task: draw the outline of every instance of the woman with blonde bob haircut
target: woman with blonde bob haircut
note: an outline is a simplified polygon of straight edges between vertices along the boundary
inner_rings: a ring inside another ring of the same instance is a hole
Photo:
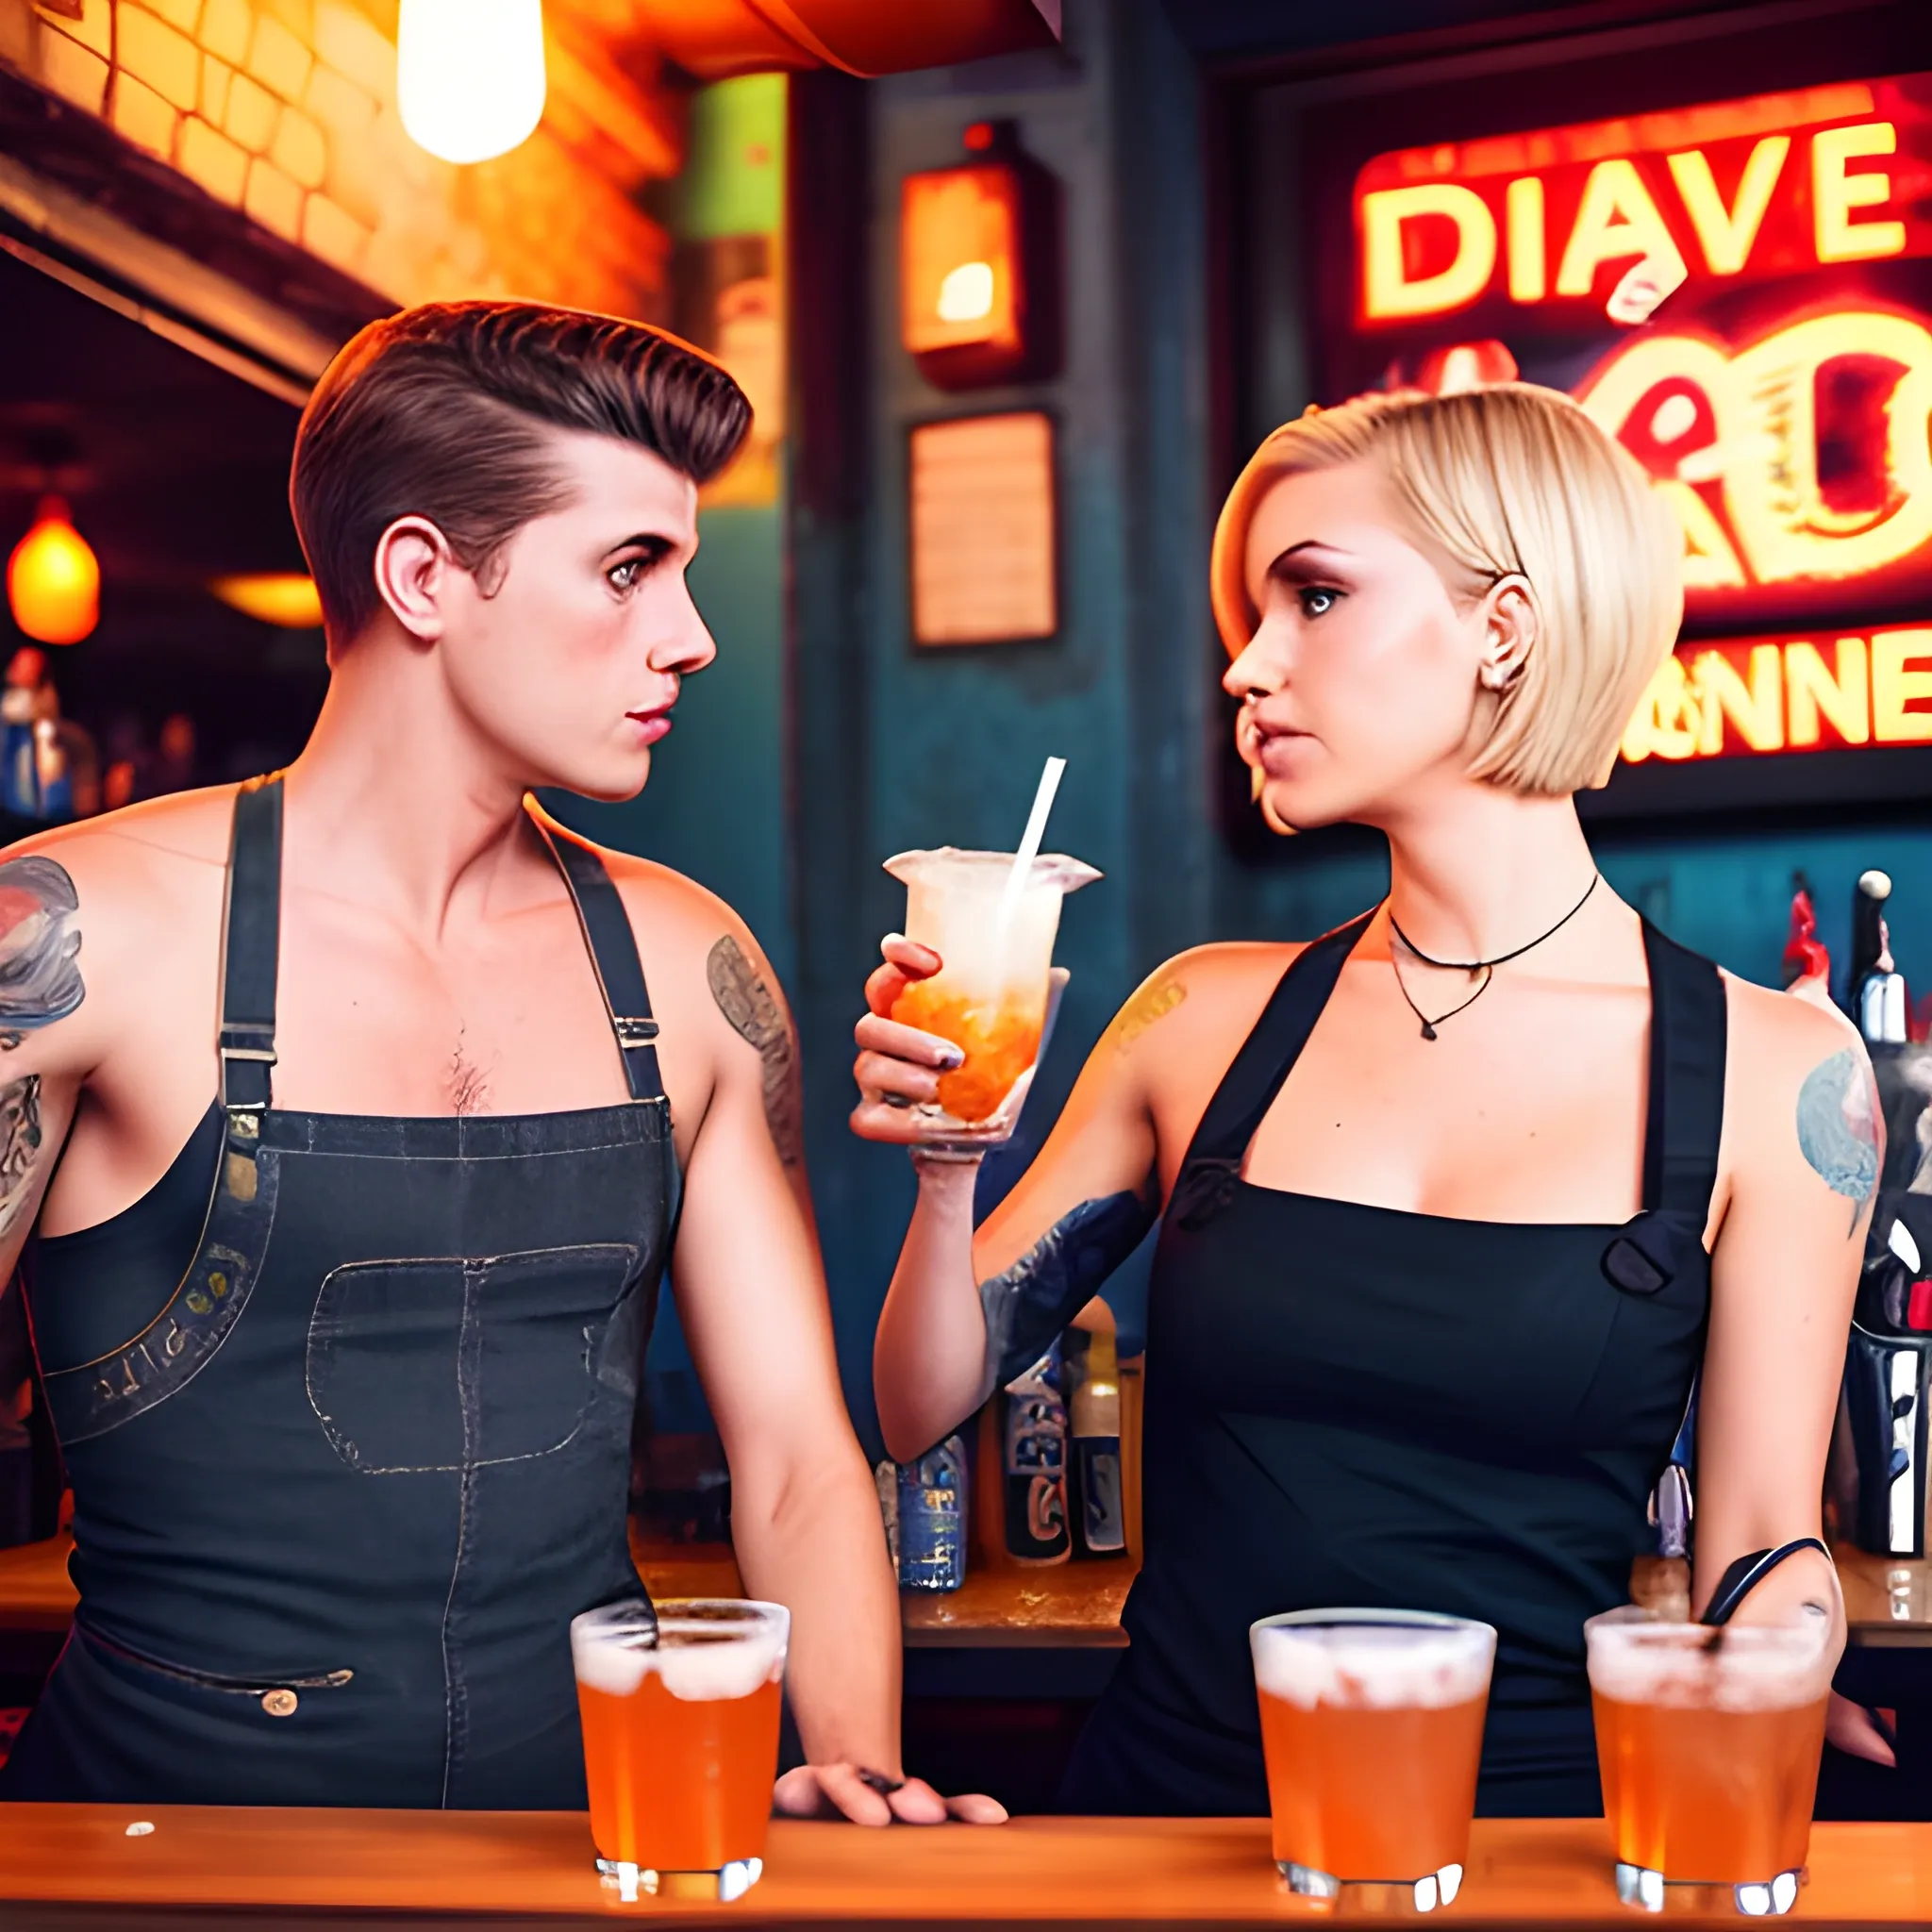
[[[1258,803],[1278,828],[1360,822],[1388,835],[1391,884],[1381,905],[1316,941],[1208,944],[1162,965],[1120,1011],[1030,1171],[975,1232],[972,1164],[913,1153],[920,1195],[876,1335],[874,1380],[887,1445],[902,1459],[924,1451],[1033,1360],[1156,1223],[1143,1441],[1143,1564],[1123,1617],[1133,1642],[1074,1754],[1061,1802],[1085,1811],[1220,1814],[1267,1810],[1248,1625],[1279,1610],[1367,1606],[1478,1618],[1499,1632],[1477,1806],[1491,1815],[1590,1815],[1600,1809],[1582,1624],[1627,1599],[1633,1562],[1657,1547],[1647,1507],[1681,1492],[1669,1470],[1696,1378],[1694,1607],[1703,1609],[1736,1559],[1818,1537],[1823,1468],[1881,1142],[1875,1097],[1858,1038],[1838,1016],[1732,978],[1657,931],[1598,877],[1572,795],[1608,777],[1622,732],[1674,638],[1681,610],[1681,538],[1635,463],[1567,397],[1513,383],[1450,395],[1368,395],[1277,429],[1237,481],[1215,532],[1210,588]],[[893,936],[859,1026],[858,1132],[911,1143],[907,1104],[929,1098],[953,1049],[888,1018],[898,991],[941,962]],[[1822,1547],[1800,1547],[1744,1597],[1740,1621],[1815,1620],[1830,1646],[1844,1641],[1837,1577]],[[1862,1712],[1834,1704],[1833,1738],[1871,1757],[1888,1750]]]

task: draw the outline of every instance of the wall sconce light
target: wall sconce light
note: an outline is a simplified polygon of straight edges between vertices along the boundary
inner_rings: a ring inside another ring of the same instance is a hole
[[[303,573],[261,573],[220,576],[209,581],[208,590],[220,601],[252,618],[281,628],[305,629],[320,627],[324,622],[319,593],[312,578]]]
[[[10,555],[7,575],[8,598],[14,622],[22,633],[43,643],[67,644],[81,641],[92,632],[98,623],[100,571],[94,553],[74,525],[65,501],[51,494],[41,502],[34,524]]]
[[[517,147],[534,132],[542,116],[546,92],[541,0],[402,0],[398,30],[397,101],[405,129],[422,148],[446,161],[462,164],[487,160]]]
[[[1059,364],[1059,190],[1054,175],[1019,150],[1012,123],[982,121],[966,128],[963,144],[974,158],[966,164],[910,175],[902,183],[901,239],[902,341],[928,381],[942,389],[964,390],[997,383],[1045,379]]]

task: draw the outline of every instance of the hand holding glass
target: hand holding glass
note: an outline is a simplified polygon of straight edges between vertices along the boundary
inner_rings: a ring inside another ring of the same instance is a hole
[[[922,1141],[970,1146],[999,1142],[1010,1135],[1035,1072],[1048,1012],[1053,951],[1062,899],[1101,874],[1077,860],[1051,854],[1034,858],[1018,892],[1008,893],[1015,855],[942,849],[904,853],[887,861],[886,870],[908,887],[906,936],[938,955],[943,964],[935,975],[909,983],[895,1000],[890,1017],[900,1024],[943,1039],[961,1049],[962,1064],[939,1077],[937,1100],[911,1108]]]

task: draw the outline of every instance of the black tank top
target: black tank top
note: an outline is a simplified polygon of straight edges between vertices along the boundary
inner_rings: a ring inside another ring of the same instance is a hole
[[[1286,1609],[1374,1606],[1443,1611],[1491,1622],[1500,1634],[1478,1807],[1491,1815],[1591,1815],[1600,1808],[1584,1661],[1583,1621],[1627,1600],[1631,1559],[1654,1545],[1646,1502],[1674,1445],[1702,1352],[1709,1278],[1702,1239],[1715,1181],[1725,1054],[1725,999],[1717,968],[1644,925],[1653,1009],[1642,1212],[1624,1225],[1497,1224],[1434,1216],[1260,1188],[1240,1177],[1249,1143],[1317,1022],[1366,917],[1312,944],[1293,962],[1208,1106],[1168,1206],[1150,1285],[1143,1466],[1144,1562],[1123,1616],[1132,1645],[1079,1747],[1062,1798],[1067,1809],[1218,1815],[1266,1812],[1267,1801],[1247,1632],[1254,1620]]]

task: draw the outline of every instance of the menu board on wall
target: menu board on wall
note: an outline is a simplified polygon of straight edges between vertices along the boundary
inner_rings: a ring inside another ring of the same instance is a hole
[[[1518,128],[1409,145],[1358,143],[1310,166],[1315,258],[1350,267],[1314,278],[1311,349],[1318,399],[1329,403],[1368,388],[1446,390],[1515,375],[1566,390],[1636,457],[1677,515],[1686,539],[1687,611],[1683,636],[1627,731],[1617,776],[1585,806],[1604,814],[1932,795],[1932,73],[1894,73]]]

